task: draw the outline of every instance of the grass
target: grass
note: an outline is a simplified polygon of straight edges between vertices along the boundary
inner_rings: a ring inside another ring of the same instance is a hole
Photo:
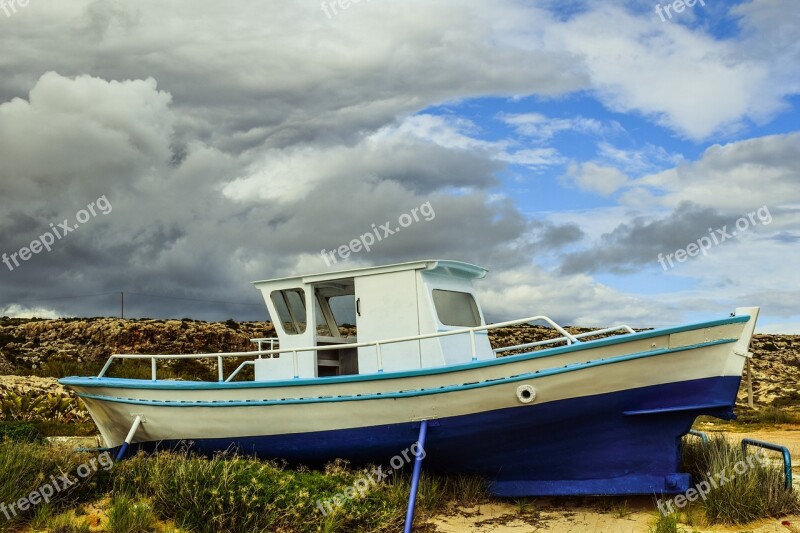
[[[369,488],[351,498],[340,498],[341,504],[327,507],[321,502],[332,501],[351,487],[365,486],[363,481],[374,477],[371,469],[352,469],[342,461],[330,464],[324,472],[304,468],[290,469],[278,463],[260,461],[234,455],[219,455],[209,459],[172,452],[164,452],[151,456],[139,455],[119,465],[115,473],[115,492],[133,497],[134,492],[148,498],[159,518],[173,520],[180,528],[199,533],[223,531],[238,532],[286,530],[301,532],[322,531],[352,531],[379,532],[400,530],[404,519],[409,487],[408,475],[394,474],[382,483],[369,483]],[[417,507],[422,515],[434,513],[446,507],[453,501],[479,501],[486,498],[485,486],[482,481],[464,476],[446,478],[422,476]],[[326,510],[325,515],[320,511],[319,504]]]
[[[709,488],[705,498],[697,500],[708,522],[712,524],[744,524],[761,518],[774,517],[800,512],[800,500],[797,493],[785,488],[782,466],[760,461],[754,451],[744,455],[739,445],[721,436],[712,436],[706,444],[694,439],[685,441],[683,451],[683,470],[691,473],[696,487],[705,482]]]
[[[18,442],[43,442],[44,436],[35,423],[18,421],[16,422],[0,422],[0,441],[7,440]]]
[[[678,519],[676,513],[670,513],[666,515],[659,513],[658,516],[648,529],[648,533],[675,533],[684,532],[685,530],[679,527]]]
[[[78,466],[88,462],[94,457],[89,454],[70,453],[64,454],[53,448],[34,442],[23,442],[6,439],[0,442],[0,501],[9,504],[19,501],[51,482],[51,476],[58,478],[63,474],[75,475]],[[59,491],[54,490],[49,502],[39,502],[40,507],[48,503],[53,511],[69,507],[80,501],[85,501],[95,496],[106,486],[107,474],[100,470]],[[34,516],[39,507],[34,504],[25,510],[15,508],[9,520],[0,524],[0,528],[28,521]]]
[[[108,522],[106,527],[107,533],[147,533],[153,531],[157,520],[150,506],[146,501],[133,499],[123,494],[115,496],[112,500],[108,515]]]
[[[35,531],[46,531],[50,533],[90,533],[91,530],[89,525],[86,521],[76,517],[70,512],[55,515],[51,506],[47,505],[43,505],[36,510],[33,518],[30,522],[30,527]]]
[[[741,417],[743,423],[751,423],[772,425],[781,424],[791,424],[800,422],[800,420],[797,415],[782,408],[772,406],[768,406],[758,410],[750,411]]]
[[[751,430],[757,427],[769,427],[782,424],[800,424],[800,416],[796,411],[777,406],[767,406],[756,409],[751,409],[747,407],[737,407],[737,419],[732,421],[722,420],[708,416],[701,416],[697,418],[695,425],[695,429],[702,429],[710,424],[718,428],[728,428],[732,430]]]
[[[107,511],[109,522],[103,526],[110,533],[133,533],[165,529],[187,531],[195,533],[226,531],[234,533],[256,531],[329,532],[347,531],[386,532],[401,530],[405,515],[409,486],[409,470],[394,472],[384,482],[366,483],[374,474],[371,468],[353,468],[340,460],[319,471],[228,454],[207,458],[176,452],[163,452],[151,455],[137,455],[106,472],[102,471],[53,497],[48,504],[43,503],[15,517],[11,524],[0,524],[0,532],[7,526],[19,527],[27,523],[34,528],[63,533],[81,533],[87,531],[86,519],[63,511],[99,501]],[[714,524],[742,524],[758,519],[800,512],[797,493],[785,491],[782,468],[744,457],[738,445],[716,436],[704,445],[698,439],[686,439],[682,469],[693,474],[696,486],[721,472],[730,480],[709,490],[705,498],[666,516],[660,514],[648,530],[655,533],[681,532],[680,523],[699,526]],[[34,441],[4,439],[0,444],[0,502],[15,502],[47,482],[50,476],[76,472],[79,465],[87,463],[94,455],[63,452]],[[417,525],[435,515],[446,514],[489,501],[486,484],[479,478],[464,475],[442,476],[423,473],[418,498]],[[631,512],[626,499],[603,499],[600,506],[618,518],[626,518]],[[517,502],[518,514],[536,519],[536,500],[522,499]],[[338,497],[341,502],[321,512],[317,503]],[[351,498],[342,498],[349,487],[369,486],[363,493],[350,491]],[[748,465],[742,472],[736,471],[737,465]]]

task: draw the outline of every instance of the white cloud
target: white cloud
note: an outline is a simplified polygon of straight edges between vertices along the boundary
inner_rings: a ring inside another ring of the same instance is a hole
[[[549,140],[562,132],[572,132],[599,136],[623,131],[622,127],[616,122],[607,123],[600,120],[579,116],[568,118],[551,118],[539,113],[527,113],[523,114],[502,114],[499,118],[507,124],[513,126],[518,134],[541,141]]]
[[[13,304],[5,307],[0,307],[0,316],[6,316],[10,318],[34,318],[50,319],[63,318],[62,314],[54,310],[43,307],[36,306],[30,307],[17,304]]]
[[[624,186],[628,181],[628,177],[616,168],[599,165],[593,162],[579,163],[572,162],[567,169],[566,181],[573,184],[582,190],[599,194],[605,196],[609,196]]]
[[[493,321],[501,321],[543,314],[565,325],[575,325],[601,327],[625,323],[634,327],[652,326],[662,321],[668,307],[654,300],[624,294],[597,282],[587,275],[557,276],[549,274],[534,266],[527,265],[491,273],[485,279],[476,284],[483,307]]]
[[[656,146],[647,142],[642,149],[621,149],[605,141],[598,144],[598,159],[605,164],[613,165],[625,172],[634,174],[661,169],[665,166],[673,166],[682,162],[683,158],[680,154],[670,153],[662,147]]]
[[[622,202],[643,209],[649,206],[656,205],[673,208],[686,201],[713,207],[734,215],[744,214],[763,205],[776,206],[800,201],[800,188],[797,184],[798,161],[797,156],[800,151],[800,132],[756,138],[709,147],[698,161],[688,162],[671,169],[635,180],[631,185],[631,190],[623,194]]]
[[[800,335],[800,321],[792,322],[772,323],[763,325],[758,325],[756,329],[756,333],[771,334],[796,335]]]
[[[774,86],[774,74],[788,67],[770,64],[765,58],[745,55],[747,43],[717,40],[701,28],[691,29],[679,23],[664,23],[652,12],[636,15],[610,3],[594,3],[589,9],[563,23],[549,26],[546,31],[549,49],[569,50],[581,58],[590,77],[593,91],[607,105],[618,112],[639,112],[691,139],[700,140],[717,133],[739,129],[744,120],[764,121],[784,107],[783,97],[793,88],[781,84]],[[796,11],[790,1],[783,1],[786,13]],[[769,27],[759,27],[760,32],[769,32]]]

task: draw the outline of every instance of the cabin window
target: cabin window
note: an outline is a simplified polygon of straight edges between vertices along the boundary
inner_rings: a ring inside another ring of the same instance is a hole
[[[277,290],[272,292],[270,296],[284,330],[288,334],[301,334],[305,332],[307,319],[306,317],[305,296],[303,289],[299,289]]]
[[[354,294],[346,294],[348,295],[335,296],[328,299],[329,304],[340,335],[343,337],[354,337],[357,335],[356,330],[356,300]]]
[[[470,293],[436,289],[432,290],[433,299],[437,314],[441,323],[448,326],[452,326],[473,327],[481,325],[480,314],[476,303],[473,297]]]
[[[329,326],[322,308],[319,294],[315,294],[314,303],[315,301],[315,316],[316,332],[317,336],[332,336],[331,330]]]

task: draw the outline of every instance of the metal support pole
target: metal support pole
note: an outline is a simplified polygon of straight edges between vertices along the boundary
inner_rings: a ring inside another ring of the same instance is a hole
[[[125,440],[118,453],[116,459],[116,463],[124,459],[128,451],[130,445],[136,433],[140,426],[141,422],[141,415],[137,415],[131,428]]]
[[[780,452],[782,455],[784,467],[785,487],[788,491],[793,491],[792,474],[792,464],[790,452],[786,447],[775,444],[748,438],[746,438],[741,441],[742,454],[746,455],[746,450],[747,446],[753,446],[775,451]]]
[[[404,533],[411,533],[412,529],[416,500],[422,464],[425,454],[424,449],[427,430],[427,420],[422,420],[417,444],[418,447],[413,471],[407,511],[405,524]]]
[[[707,444],[709,440],[708,435],[705,433],[700,431],[694,430],[690,430],[687,435],[690,435],[695,436],[701,439],[702,444]]]

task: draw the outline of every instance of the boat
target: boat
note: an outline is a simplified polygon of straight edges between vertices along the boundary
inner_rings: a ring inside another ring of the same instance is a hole
[[[427,260],[257,281],[278,338],[254,340],[254,349],[246,352],[158,355],[113,353],[98,376],[61,378],[82,399],[109,448],[145,451],[183,445],[206,454],[227,450],[312,466],[343,458],[354,464],[384,464],[415,441],[425,428],[425,469],[479,475],[487,479],[492,493],[501,496],[658,494],[686,492],[691,483],[690,475],[679,470],[680,441],[700,414],[731,419],[759,308],[743,307],[726,317],[689,325],[637,331],[625,324],[573,334],[544,314],[488,325],[473,283],[487,275],[487,269],[453,260]],[[217,382],[158,379],[159,367],[177,359],[205,359],[217,369]],[[554,338],[506,346],[492,346],[490,331],[535,323],[552,328]],[[108,376],[113,363],[129,359],[150,361],[150,380]],[[226,374],[224,362],[232,359],[242,363]]]

